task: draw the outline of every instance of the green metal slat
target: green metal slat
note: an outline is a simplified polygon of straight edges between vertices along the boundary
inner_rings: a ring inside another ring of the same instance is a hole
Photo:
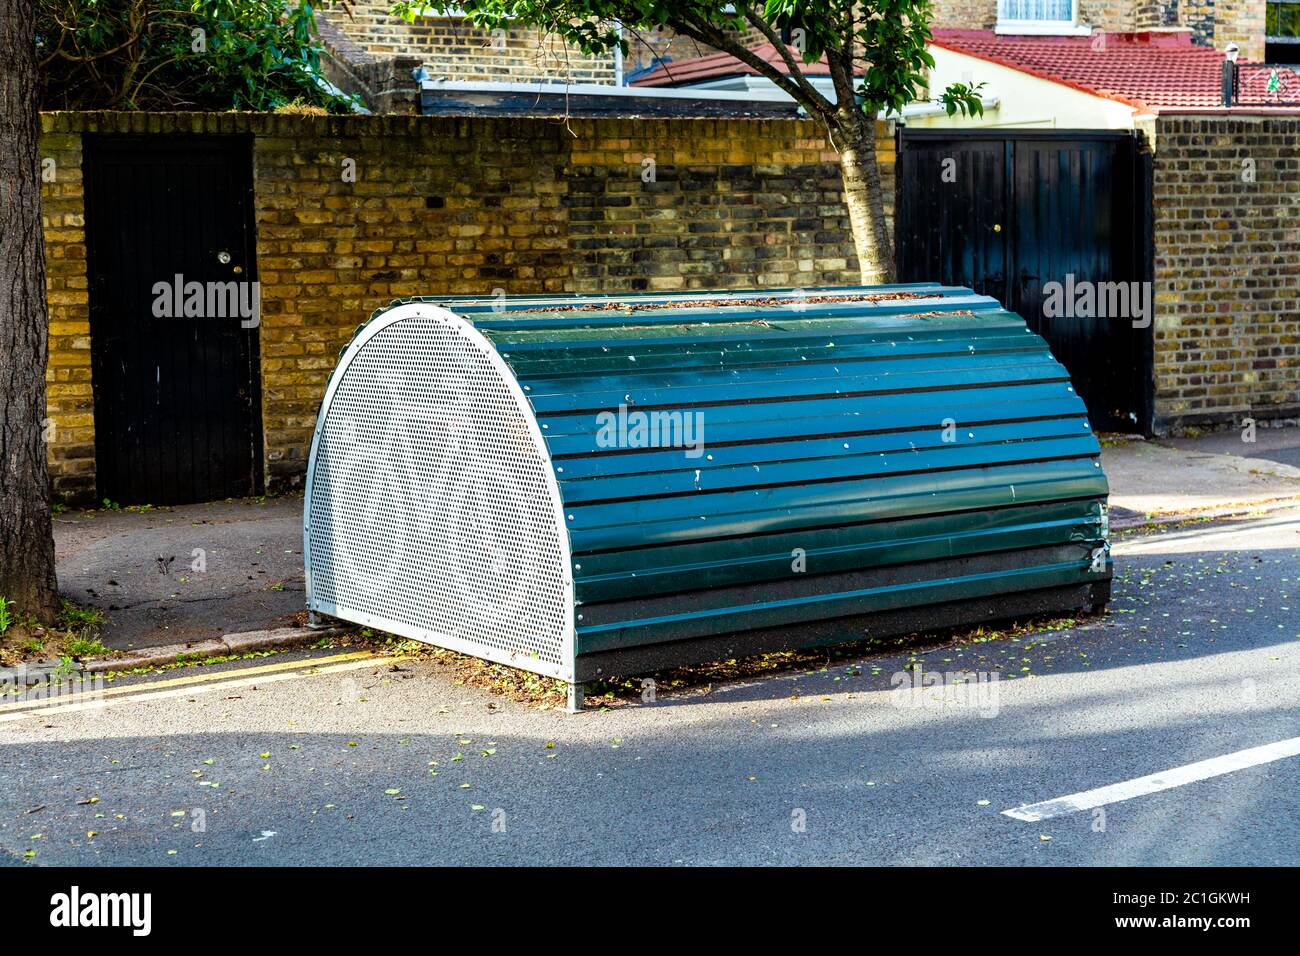
[[[616,448],[600,449],[584,457],[567,457],[556,463],[564,500],[574,502],[634,495],[614,495],[614,485],[597,492],[584,490],[594,484],[617,479],[635,479],[657,488],[656,494],[688,493],[698,490],[701,480],[711,488],[736,486],[725,477],[728,471],[755,465],[766,471],[772,466],[796,464],[803,468],[819,469],[828,465],[827,459],[859,458],[864,455],[913,456],[924,451],[965,449],[978,446],[994,450],[1009,443],[1040,442],[1044,440],[1086,438],[1086,454],[1096,454],[1100,447],[1082,417],[984,426],[967,426],[955,430],[951,441],[945,439],[945,429],[936,425],[927,430],[774,442],[767,441],[721,446],[711,442],[697,453],[679,448],[664,450],[656,448],[630,452]],[[772,483],[770,476],[757,483],[744,474],[741,484]],[[819,474],[821,478],[831,477],[830,471]],[[1018,450],[1005,460],[1018,458]]]
[[[538,414],[566,411],[590,411],[594,409],[616,409],[623,404],[644,409],[717,403],[784,399],[842,394],[865,394],[923,389],[958,393],[962,388],[996,384],[1068,381],[1068,375],[1059,364],[1045,359],[1034,364],[1012,364],[987,368],[949,368],[939,378],[932,369],[910,373],[820,376],[791,381],[774,380],[732,384],[720,382],[704,386],[645,388],[629,381],[626,388],[601,391],[531,395],[529,385],[524,386],[525,394]],[[953,409],[960,410],[961,398],[955,397]]]
[[[682,640],[711,634],[770,627],[795,626],[808,620],[849,616],[939,602],[948,602],[1027,590],[1041,589],[1086,581],[1087,560],[1009,571],[993,572],[843,593],[822,594],[789,601],[768,602],[596,626],[577,627],[577,654],[637,646],[667,640]]]
[[[622,499],[651,498],[663,504],[680,499],[686,507],[698,506],[702,496],[737,491],[752,487],[795,486],[815,475],[818,482],[860,479],[875,480],[888,476],[1070,458],[1098,454],[1099,446],[1091,432],[1072,437],[1030,440],[1008,443],[949,445],[911,452],[855,454],[815,459],[678,471],[603,477],[562,482],[561,494],[567,508]]]
[[[1002,336],[1042,342],[1017,315],[1003,311],[973,316],[931,316],[924,323],[903,315],[891,323],[881,318],[867,322],[858,317],[830,320],[802,320],[726,322],[647,328],[627,327],[614,332],[606,328],[577,329],[564,332],[525,330],[509,335],[497,331],[486,336],[504,358],[523,364],[545,359],[560,367],[575,358],[642,353],[682,354],[691,349],[815,348],[833,342],[849,345],[896,345],[900,342],[967,342]]]
[[[1001,308],[994,300],[976,299],[960,304],[962,308],[934,302],[860,308],[840,307],[826,310],[760,309],[708,310],[686,315],[669,311],[571,313],[567,319],[541,313],[509,318],[478,319],[475,325],[499,351],[515,353],[528,344],[589,346],[618,339],[665,341],[695,338],[705,342],[757,334],[846,334],[863,333],[907,335],[957,328],[1025,328],[1017,315]]]
[[[649,391],[709,393],[709,389],[760,386],[781,389],[788,384],[820,382],[825,384],[824,391],[837,391],[841,381],[888,382],[898,376],[919,375],[948,376],[1038,365],[1056,367],[1046,346],[1039,349],[1016,352],[970,352],[952,355],[901,356],[888,361],[802,362],[772,366],[692,369],[680,372],[631,369],[617,375],[590,375],[576,382],[565,378],[539,377],[524,379],[529,397],[536,402],[557,394],[574,396],[580,403],[586,396],[609,394],[613,389],[640,395]]]
[[[823,532],[806,532],[782,538],[798,540],[792,547],[755,556],[738,555],[738,540],[733,538],[725,549],[714,544],[716,553],[727,555],[710,561],[638,569],[634,578],[621,570],[599,575],[586,573],[595,556],[584,557],[574,578],[578,601],[586,608],[598,603],[769,580],[789,579],[795,560],[792,550],[799,548],[808,575],[893,564],[918,562],[1018,548],[1031,548],[1076,541],[1091,545],[1101,540],[1100,518],[1095,515],[969,531],[959,530],[961,523],[949,520],[944,530],[928,536],[879,539],[851,546],[823,547]],[[655,549],[660,561],[673,560],[675,548]],[[881,533],[897,529],[896,524],[863,526]]]
[[[949,416],[958,424],[1003,421],[1027,421],[1038,418],[1077,418],[1087,415],[1082,399],[1063,382],[1055,381],[1049,383],[1005,386],[999,385],[962,390],[960,414],[954,416],[952,392],[920,392],[871,396],[845,395],[827,399],[801,399],[796,401],[697,406],[694,410],[704,415],[709,444],[782,440],[790,438],[889,432],[905,433],[940,425]],[[617,415],[617,409],[585,414],[552,414],[538,418],[550,451],[555,456],[594,454],[604,450],[598,443],[601,425],[599,414]]]
[[[642,349],[632,346],[592,350],[586,355],[572,354],[561,358],[553,353],[524,357],[511,353],[512,366],[519,377],[531,381],[542,377],[555,380],[605,373],[623,374],[663,369],[674,370],[732,368],[802,364],[808,362],[888,361],[904,356],[965,356],[974,350],[984,354],[1042,352],[1047,346],[1039,337],[1014,334],[973,340],[969,337],[948,339],[932,338],[904,343],[844,341],[842,336],[823,336],[810,343],[798,343],[753,347],[717,349]]]
[[[744,296],[703,297],[693,301],[677,301],[672,308],[644,308],[663,304],[652,301],[633,303],[624,296],[599,302],[572,303],[567,310],[562,302],[544,307],[547,311],[531,311],[526,307],[512,310],[507,303],[503,309],[492,306],[467,307],[463,314],[474,317],[476,325],[485,330],[510,330],[525,322],[533,329],[561,330],[580,327],[621,326],[632,320],[641,325],[673,324],[706,321],[735,321],[739,318],[791,316],[795,318],[843,314],[882,316],[941,311],[991,311],[1001,308],[995,300],[968,292],[960,294],[918,292],[919,298],[816,302],[815,298],[822,294],[842,296],[854,293],[828,291],[801,296],[756,294]],[[749,300],[776,300],[773,304],[751,305]],[[729,306],[712,304],[727,299],[737,304]],[[892,294],[884,290],[866,295],[881,296]],[[619,308],[626,303],[630,308]]]
[[[640,500],[565,508],[574,554],[681,541],[734,536],[917,515],[1089,497],[1104,498],[1107,491],[1106,480],[1092,458],[946,472],[928,476],[902,476],[696,496],[688,499]]]
[[[970,289],[958,286],[947,286],[937,282],[919,282],[869,286],[847,286],[806,288],[784,287],[750,291],[722,290],[700,290],[685,292],[629,291],[612,294],[593,293],[491,296],[414,297],[396,300],[394,304],[409,302],[427,302],[443,306],[459,314],[470,315],[483,311],[496,312],[500,309],[525,309],[529,307],[552,307],[627,302],[662,304],[673,303],[690,303],[728,297],[740,298],[824,295],[874,295],[896,292],[906,292],[965,297],[973,295]]]
[[[854,549],[897,541],[902,542],[937,539],[946,534],[967,535],[1043,526],[1062,526],[1097,521],[1102,507],[1093,499],[1070,499],[996,508],[909,516],[888,516],[875,520],[720,539],[712,538],[693,541],[670,540],[653,546],[581,554],[574,576],[581,582],[608,582],[622,576],[635,586],[637,580],[676,568],[689,571],[784,555],[789,560],[792,549],[801,548],[809,555]],[[692,579],[684,578],[678,585],[689,587]]]

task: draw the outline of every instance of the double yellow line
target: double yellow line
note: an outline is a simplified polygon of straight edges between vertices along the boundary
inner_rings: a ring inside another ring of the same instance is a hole
[[[316,675],[344,672],[373,666],[382,657],[369,651],[360,651],[315,658],[189,675],[174,678],[95,690],[90,678],[81,684],[86,690],[75,690],[50,698],[11,701],[0,705],[0,724],[37,716],[46,716],[100,709],[127,703],[172,698],[225,689],[267,684]]]

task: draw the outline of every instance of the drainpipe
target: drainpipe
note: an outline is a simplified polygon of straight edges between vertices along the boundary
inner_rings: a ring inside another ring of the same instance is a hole
[[[615,46],[615,56],[616,86],[621,87],[625,86],[624,75],[624,56],[621,46]],[[621,21],[616,20],[615,23],[617,32],[621,40],[623,32]]]

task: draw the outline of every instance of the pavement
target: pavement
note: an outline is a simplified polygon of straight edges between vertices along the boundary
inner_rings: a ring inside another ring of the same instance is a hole
[[[1195,438],[1143,440],[1120,439],[1103,447],[1102,460],[1111,488],[1110,502],[1112,514],[1120,527],[1152,518],[1183,518],[1202,512],[1221,513],[1269,504],[1300,501],[1300,427],[1255,429],[1255,442],[1244,442],[1240,431],[1217,432]]]
[[[63,596],[106,612],[101,639],[109,648],[124,650],[214,640],[231,633],[282,627],[305,608],[305,583],[302,560],[302,496],[285,496],[184,506],[114,511],[68,511],[54,517],[58,580]]]
[[[367,649],[310,651],[113,681],[99,698],[0,704],[0,865],[429,864],[1294,865],[1300,861],[1300,507],[1251,519],[1123,534],[1115,544],[1115,594],[1108,616],[1058,631],[887,656],[695,690],[617,709],[566,715],[496,698],[461,684],[435,661],[375,657]],[[917,666],[941,680],[939,695],[911,692]]]
[[[54,518],[59,583],[66,598],[106,611],[102,640],[110,649],[133,650],[214,642],[227,634],[282,629],[306,606],[302,557],[302,497],[292,496],[140,510],[66,512]],[[1107,440],[1101,457],[1111,484],[1112,526],[1118,528],[1209,513],[1223,513],[1300,499],[1300,428],[1257,428],[1255,444],[1244,443],[1236,430],[1182,441]]]
[[[1204,434],[1194,437],[1161,439],[1162,443],[1172,448],[1197,454],[1223,454],[1237,457],[1258,459],[1300,468],[1300,427],[1294,426],[1287,427],[1257,427],[1253,435],[1254,442],[1243,441],[1243,432],[1235,429]]]

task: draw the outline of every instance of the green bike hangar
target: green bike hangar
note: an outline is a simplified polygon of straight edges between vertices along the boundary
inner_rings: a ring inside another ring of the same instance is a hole
[[[1106,605],[1111,587],[1106,482],[1086,408],[1044,340],[996,301],[966,289],[921,284],[848,288],[586,296],[404,299],[376,312],[342,352],[320,409],[310,455],[303,516],[308,610],[557,678],[569,684],[570,710],[579,708],[583,682],[698,662]]]

